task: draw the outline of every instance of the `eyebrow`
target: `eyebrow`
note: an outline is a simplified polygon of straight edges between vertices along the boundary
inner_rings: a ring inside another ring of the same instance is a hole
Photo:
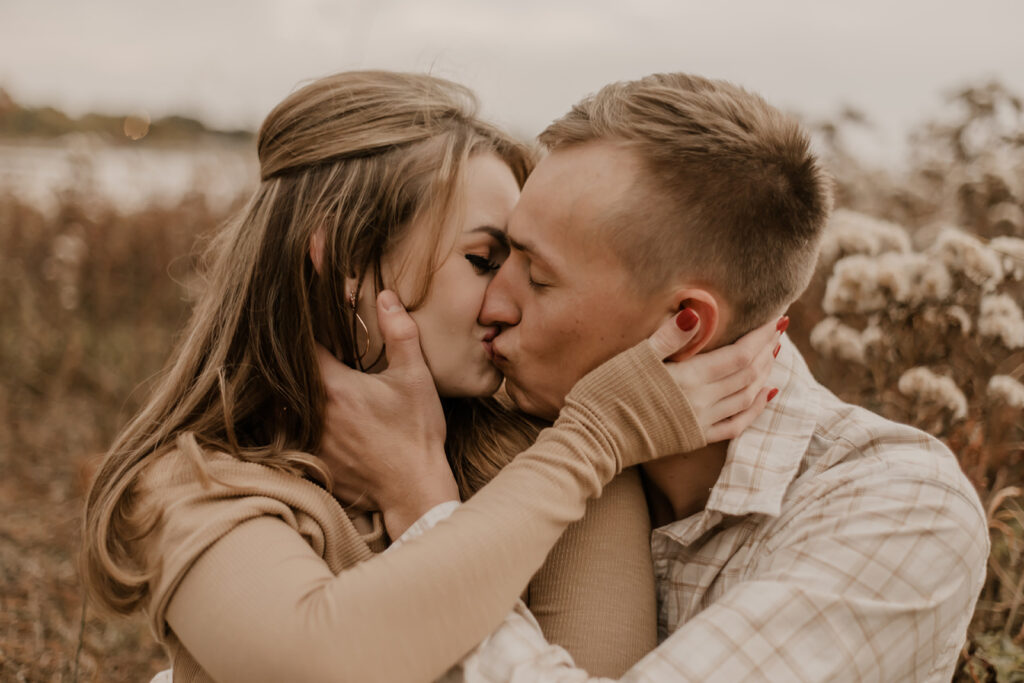
[[[486,233],[492,237],[502,246],[507,248],[510,244],[509,237],[505,231],[496,227],[488,225],[483,225],[467,231],[469,233]]]
[[[536,248],[531,244],[518,241],[510,236],[507,237],[508,242],[512,249],[522,252],[529,256],[531,259],[545,261],[545,260],[542,256],[538,254]]]
[[[507,236],[508,243],[513,250],[521,252],[528,256],[532,261],[536,262],[542,267],[555,274],[559,271],[545,256],[540,253],[534,244],[527,242],[522,242],[510,236]]]

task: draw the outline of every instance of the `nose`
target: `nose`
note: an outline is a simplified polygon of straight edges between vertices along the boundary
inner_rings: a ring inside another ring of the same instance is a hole
[[[507,259],[489,283],[485,294],[479,317],[480,324],[484,326],[498,326],[504,328],[517,325],[521,317],[521,311],[514,298],[509,277],[510,271]]]

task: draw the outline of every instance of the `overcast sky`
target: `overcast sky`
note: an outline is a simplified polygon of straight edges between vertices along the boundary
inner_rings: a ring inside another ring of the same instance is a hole
[[[217,126],[254,128],[277,101],[306,79],[345,69],[366,67],[430,71],[468,84],[478,92],[488,115],[521,134],[534,134],[578,99],[607,82],[675,69],[732,80],[760,92],[777,105],[815,117],[831,114],[845,103],[856,105],[880,125],[883,146],[941,106],[943,93],[960,84],[995,77],[1024,94],[1024,3],[1020,0],[927,1],[921,0],[711,0],[691,1],[647,0],[517,0],[498,2],[459,0],[172,0],[0,0],[0,84],[22,103],[53,104],[74,112],[143,110],[155,117],[174,111],[198,116]]]

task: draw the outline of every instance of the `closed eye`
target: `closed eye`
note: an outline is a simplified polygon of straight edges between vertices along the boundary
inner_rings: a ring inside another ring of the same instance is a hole
[[[466,254],[465,257],[477,272],[482,275],[498,270],[500,264],[491,259],[474,254]]]
[[[546,288],[550,286],[549,284],[537,281],[533,279],[532,275],[528,275],[528,285],[533,289],[537,290]]]

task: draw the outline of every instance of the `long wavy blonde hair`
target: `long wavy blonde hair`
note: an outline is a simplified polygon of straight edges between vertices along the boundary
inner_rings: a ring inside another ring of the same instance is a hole
[[[362,367],[357,341],[357,321],[347,301],[346,277],[383,289],[382,257],[406,236],[409,225],[430,225],[438,234],[459,193],[464,163],[471,155],[490,151],[506,162],[521,186],[532,166],[529,149],[477,118],[475,97],[463,86],[427,75],[368,71],[343,73],[318,80],[292,93],[269,114],[257,135],[261,183],[244,209],[221,229],[208,248],[205,261],[206,288],[157,388],[114,442],[98,472],[88,497],[84,524],[83,573],[91,596],[121,614],[136,610],[144,601],[152,574],[135,551],[135,543],[159,521],[133,515],[134,485],[151,458],[172,449],[185,450],[201,469],[204,451],[215,450],[330,485],[325,470],[314,455],[322,435],[324,396],[314,345],[321,343],[350,365]],[[471,495],[535,437],[538,425],[489,399],[445,400],[449,459],[463,498]],[[405,302],[411,309],[422,302],[442,253],[435,253],[418,265],[419,299]],[[319,275],[309,257],[310,239],[315,230],[323,230],[324,256]]]

